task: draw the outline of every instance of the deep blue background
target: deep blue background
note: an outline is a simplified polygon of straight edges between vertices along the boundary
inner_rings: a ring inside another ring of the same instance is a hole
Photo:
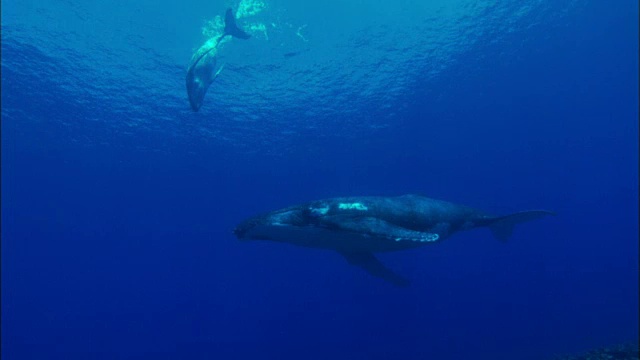
[[[432,81],[416,81],[406,92],[404,117],[381,132],[359,139],[304,132],[293,134],[281,154],[228,150],[213,140],[187,139],[149,132],[146,136],[125,136],[97,122],[74,127],[73,138],[65,123],[78,124],[92,111],[57,88],[54,80],[36,77],[28,80],[4,59],[25,58],[25,68],[47,56],[24,43],[3,41],[2,52],[2,356],[7,359],[168,358],[424,359],[540,359],[638,338],[638,3],[630,1],[591,1],[576,9],[561,26],[531,28],[531,34],[517,33],[498,43],[480,42]],[[531,208],[554,209],[559,216],[520,226],[508,244],[499,243],[483,230],[461,234],[440,246],[379,256],[386,264],[413,280],[410,289],[397,289],[352,267],[335,254],[272,243],[239,243],[230,232],[239,221],[256,213],[323,197],[353,195],[394,195],[415,192],[500,213]],[[90,146],[76,138],[92,138]],[[256,141],[248,135],[235,141]]]

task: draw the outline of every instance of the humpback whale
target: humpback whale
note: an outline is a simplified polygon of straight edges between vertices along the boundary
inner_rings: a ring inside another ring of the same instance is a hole
[[[247,39],[251,36],[239,28],[238,28],[235,17],[231,8],[227,8],[225,15],[225,24],[223,33],[218,37],[210,40],[200,47],[193,56],[192,60],[187,72],[186,81],[186,85],[189,102],[192,110],[197,112],[202,105],[204,97],[209,87],[222,70],[222,66],[215,70],[217,61],[216,56],[217,48],[220,43],[226,36],[230,36],[242,39]]]
[[[499,241],[506,241],[510,236],[515,224],[555,214],[545,210],[533,210],[514,213],[502,216],[492,216],[469,207],[418,195],[409,194],[395,197],[343,197],[320,200],[289,207],[253,217],[242,222],[235,228],[234,233],[238,239],[268,240],[293,244],[306,247],[334,250],[344,256],[349,263],[362,268],[372,275],[381,278],[399,286],[408,286],[408,281],[382,264],[372,253],[411,249],[441,242],[457,232],[480,227],[488,227]]]

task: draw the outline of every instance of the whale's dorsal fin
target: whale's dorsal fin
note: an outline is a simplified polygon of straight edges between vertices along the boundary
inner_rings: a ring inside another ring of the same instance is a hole
[[[397,274],[388,268],[383,264],[370,252],[340,252],[347,260],[351,264],[360,267],[372,275],[383,279],[392,283],[397,286],[404,287],[409,286],[409,281],[405,278]]]
[[[235,16],[231,8],[227,8],[225,15],[225,22],[224,35],[222,36],[230,35],[237,38],[244,39],[249,39],[250,35],[240,29],[237,25]]]

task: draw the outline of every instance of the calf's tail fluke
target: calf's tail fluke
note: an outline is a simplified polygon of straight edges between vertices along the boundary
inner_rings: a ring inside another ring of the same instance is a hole
[[[225,22],[224,35],[230,35],[237,38],[244,39],[249,39],[250,35],[240,29],[237,25],[235,16],[231,8],[227,8],[225,15]]]
[[[513,227],[517,224],[537,219],[551,215],[555,215],[554,212],[543,210],[532,210],[530,211],[523,211],[504,216],[492,218],[488,225],[494,236],[499,240],[505,242],[509,239],[513,231]]]

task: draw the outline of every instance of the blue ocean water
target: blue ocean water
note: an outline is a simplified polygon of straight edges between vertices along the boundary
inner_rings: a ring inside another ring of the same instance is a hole
[[[154,1],[2,0],[2,359],[544,359],[638,339],[638,3],[634,1],[469,0],[335,1]],[[497,242],[486,229],[459,234],[438,246],[380,255],[381,261],[413,281],[409,288],[396,288],[354,267],[334,253],[266,242],[238,242],[232,234],[234,226],[249,216],[303,202],[335,196],[404,194],[419,193],[497,213],[540,208],[556,211],[558,216],[520,225],[508,243]],[[253,35],[249,40],[230,39],[218,52],[224,67],[197,114],[189,108],[184,83],[190,56],[215,33],[226,7],[240,9],[237,23]]]

